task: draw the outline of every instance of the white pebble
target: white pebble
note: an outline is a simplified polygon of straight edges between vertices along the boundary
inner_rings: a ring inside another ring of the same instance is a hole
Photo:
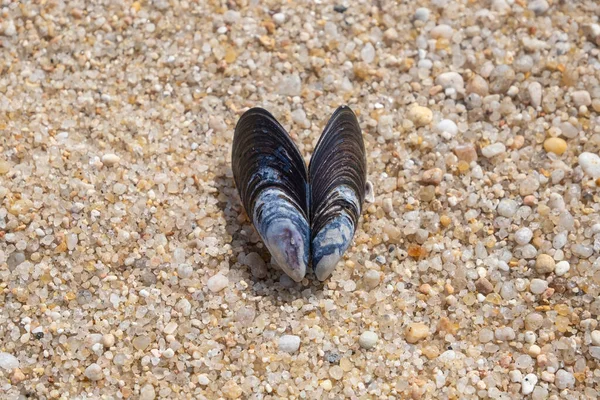
[[[534,294],[540,294],[544,292],[548,287],[548,282],[544,280],[536,278],[535,278],[531,280],[530,287],[530,291]]]
[[[585,174],[590,177],[594,179],[600,177],[600,157],[593,153],[585,152],[580,154],[578,158],[578,162],[582,169]]]
[[[379,285],[381,277],[379,272],[375,270],[368,270],[364,275],[363,280],[364,278],[365,285],[368,289],[372,289]]]
[[[360,335],[359,340],[359,345],[363,348],[367,350],[374,348],[378,340],[378,336],[375,332],[369,331],[365,331]]]
[[[120,157],[115,154],[111,153],[110,153],[103,155],[101,159],[102,163],[107,166],[112,166],[116,164],[120,161]]]
[[[517,202],[513,200],[509,199],[502,199],[499,203],[497,209],[499,215],[504,217],[509,218],[513,217],[517,210],[518,206]]]
[[[19,361],[16,357],[11,354],[4,352],[0,352],[0,368],[7,370],[11,370],[19,367]]]
[[[422,21],[426,21],[428,20],[430,15],[430,11],[428,8],[422,7],[420,8],[419,8],[415,11],[414,18],[416,20]]]
[[[491,158],[501,154],[505,152],[506,148],[504,144],[502,143],[495,143],[484,147],[481,151],[483,156],[487,158]]]
[[[516,336],[514,331],[513,328],[509,327],[500,327],[495,330],[495,336],[497,340],[503,341],[507,341],[514,340]]]
[[[583,106],[587,106],[591,105],[591,97],[588,91],[582,90],[578,91],[576,91],[572,93],[572,99],[574,103],[577,107]]]
[[[515,232],[515,241],[520,245],[524,245],[528,244],[531,240],[533,236],[533,233],[530,228],[526,227],[520,229]]]
[[[432,29],[430,32],[430,34],[433,39],[437,39],[441,38],[450,39],[452,36],[454,31],[453,30],[449,25],[444,24],[440,24]]]
[[[224,289],[228,286],[229,282],[228,278],[220,273],[218,273],[210,278],[207,283],[207,286],[210,291],[214,293],[218,292]]]
[[[600,330],[595,330],[591,332],[591,341],[594,346],[600,346]]]
[[[361,59],[367,63],[370,63],[374,61],[376,52],[374,47],[371,43],[367,43],[363,48],[361,51]]]
[[[282,13],[277,13],[273,15],[273,19],[276,24],[281,25],[285,22],[286,18],[286,15]]]
[[[294,353],[299,350],[300,344],[300,337],[295,335],[284,335],[280,337],[278,344],[279,350],[289,353]]]
[[[445,120],[441,120],[436,126],[436,129],[438,133],[442,133],[446,132],[452,136],[456,135],[458,133],[458,129],[456,124],[454,121],[447,119],[443,119]]]
[[[562,276],[566,274],[570,269],[570,265],[568,261],[559,261],[555,266],[555,275],[560,276]]]
[[[561,369],[556,372],[556,376],[555,383],[557,388],[561,390],[570,387],[574,386],[575,382],[575,378],[573,374],[563,369]]]
[[[518,383],[522,381],[522,374],[520,370],[516,369],[514,370],[512,370],[509,372],[509,376],[511,380],[511,382],[516,383]]]
[[[84,374],[89,380],[93,381],[97,381],[103,378],[102,368],[97,364],[95,363],[90,364],[85,370]]]
[[[532,107],[536,109],[541,106],[542,94],[542,87],[540,83],[538,82],[531,82],[528,87],[528,91],[530,98]]]
[[[459,73],[455,72],[446,72],[437,76],[435,82],[438,85],[442,86],[444,89],[451,88],[455,89],[456,92],[460,93],[464,92],[464,82],[463,78]]]
[[[139,399],[142,400],[154,400],[156,396],[155,390],[153,386],[150,384],[145,384],[140,390],[140,395]]]
[[[531,394],[533,391],[538,381],[537,375],[533,374],[527,374],[522,381],[522,393],[525,395]]]

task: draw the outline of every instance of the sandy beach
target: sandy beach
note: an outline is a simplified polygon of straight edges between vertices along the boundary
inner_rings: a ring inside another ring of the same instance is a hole
[[[181,0],[129,1],[0,1],[0,399],[58,399],[596,399],[600,391],[600,123],[600,4],[595,1],[526,0],[332,1]],[[307,162],[330,115],[345,103],[357,114],[363,134],[375,200],[366,204],[353,243],[329,279],[320,283],[311,272],[298,284],[278,269],[243,210],[232,176],[231,145],[236,120],[251,106],[266,107],[289,132]]]

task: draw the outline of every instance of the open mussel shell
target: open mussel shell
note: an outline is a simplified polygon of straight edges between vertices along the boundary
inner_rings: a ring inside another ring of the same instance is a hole
[[[296,281],[301,281],[305,275],[309,261],[310,254],[309,195],[307,170],[303,159],[299,151],[285,130],[269,112],[260,108],[252,108],[243,114],[235,128],[232,153],[232,166],[234,178],[243,205],[250,219],[273,257],[286,274]]]
[[[337,109],[329,121],[318,142],[311,160],[308,172],[299,151],[285,130],[269,112],[259,108],[253,108],[244,113],[236,126],[233,143],[232,162],[233,175],[243,205],[250,219],[278,265],[295,281],[301,281],[311,260],[317,278],[322,281],[330,276],[339,260],[350,245],[360,217],[366,189],[366,161],[364,144],[358,121],[350,108],[344,106]]]
[[[311,159],[309,168],[311,239],[312,265],[318,279],[322,281],[331,275],[338,262],[351,243],[360,217],[365,196],[367,183],[366,181],[367,173],[365,149],[361,131],[356,116],[348,106],[342,106],[335,111],[321,135]]]

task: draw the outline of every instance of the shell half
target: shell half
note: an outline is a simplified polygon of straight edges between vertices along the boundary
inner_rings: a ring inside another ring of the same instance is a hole
[[[289,277],[298,282],[305,276],[310,256],[309,194],[307,170],[301,154],[285,130],[269,112],[260,108],[252,108],[242,115],[235,128],[232,153],[232,166],[234,178],[243,206],[266,246],[278,264]]]
[[[367,186],[367,173],[365,148],[359,124],[355,115],[349,107],[343,106],[334,111],[317,144],[309,165],[311,239],[312,265],[318,279],[322,281],[331,275],[339,260],[351,243],[361,214]]]

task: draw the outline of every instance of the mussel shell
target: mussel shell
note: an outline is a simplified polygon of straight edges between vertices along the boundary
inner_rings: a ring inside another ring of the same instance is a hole
[[[311,239],[312,257],[312,265],[318,280],[325,280],[333,271],[337,263],[352,241],[362,210],[366,189],[367,166],[364,143],[359,124],[355,115],[349,107],[343,106],[334,111],[317,144],[309,165]]]
[[[310,252],[309,198],[308,179],[305,163],[299,151],[285,130],[269,112],[260,108],[252,108],[242,115],[235,128],[232,153],[232,166],[235,183],[245,210],[278,265],[295,281],[301,281],[309,264]]]

